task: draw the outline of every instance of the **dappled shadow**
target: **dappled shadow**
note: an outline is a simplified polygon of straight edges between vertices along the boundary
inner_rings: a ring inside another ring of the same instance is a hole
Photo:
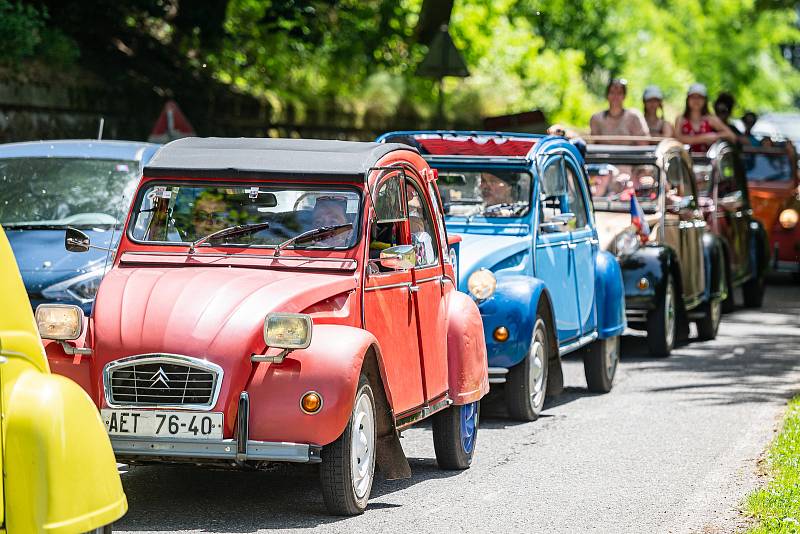
[[[626,336],[623,341],[623,363],[635,363],[635,372],[649,373],[654,378],[640,389],[647,392],[666,394],[681,392],[678,401],[682,403],[729,404],[768,402],[780,403],[800,389],[800,385],[792,377],[792,373],[800,367],[800,288],[789,283],[767,289],[766,308],[759,310],[739,308],[733,313],[725,315],[717,340],[703,342],[693,340],[675,350],[669,358],[650,357],[645,338],[638,336]]]
[[[219,470],[189,466],[137,466],[123,476],[123,485],[129,501],[129,513],[115,525],[115,530],[146,531],[200,530],[204,532],[235,532],[248,533],[265,529],[310,528],[347,519],[328,515],[324,505],[319,486],[319,466],[277,464],[273,469],[265,471],[245,471]],[[409,458],[413,477],[402,480],[385,480],[378,474],[373,487],[368,510],[393,508],[401,505],[381,501],[382,497],[408,488],[423,481],[458,476],[462,471],[445,471],[438,468],[434,458]]]

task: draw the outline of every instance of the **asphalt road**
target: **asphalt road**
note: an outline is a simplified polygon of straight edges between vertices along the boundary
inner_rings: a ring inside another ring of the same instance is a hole
[[[763,311],[740,310],[725,316],[717,341],[685,344],[664,360],[649,358],[643,340],[627,336],[623,343],[623,358],[612,393],[605,395],[588,394],[579,361],[566,361],[566,393],[550,401],[539,421],[523,425],[507,420],[493,402],[485,404],[473,467],[465,472],[440,472],[435,463],[430,428],[422,427],[405,432],[402,442],[414,473],[409,481],[377,481],[367,513],[351,519],[326,516],[313,466],[282,468],[268,472],[232,472],[191,468],[137,467],[122,476],[131,511],[114,528],[130,532],[182,532],[249,533],[278,529],[329,532],[705,532],[732,532],[743,523],[736,507],[757,483],[757,461],[774,432],[788,396],[800,390],[800,286],[779,279],[769,287]]]

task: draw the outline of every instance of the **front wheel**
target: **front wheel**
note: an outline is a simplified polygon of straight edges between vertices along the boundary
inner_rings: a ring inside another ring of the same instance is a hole
[[[620,347],[620,339],[618,335],[613,337],[605,339],[597,340],[587,347],[583,357],[585,375],[589,391],[599,393],[606,393],[611,391],[615,374],[618,366]]]
[[[651,354],[658,357],[668,357],[673,348],[677,332],[677,301],[675,285],[672,276],[668,274],[666,279],[665,290],[655,309],[651,310],[647,316],[647,341]]]
[[[372,390],[367,379],[362,375],[360,379],[350,420],[342,435],[335,441],[323,448],[320,474],[323,498],[329,513],[336,515],[349,516],[361,514],[366,508],[374,478],[376,435],[375,400]]]
[[[713,340],[717,335],[718,330],[721,318],[721,301],[718,299],[712,299],[703,306],[703,318],[695,322],[698,330],[698,336],[700,340]]]
[[[432,417],[432,427],[435,453],[438,465],[441,469],[452,470],[461,470],[469,468],[474,454],[479,422],[480,402],[476,401],[471,403],[459,406],[452,406],[439,412]]]
[[[505,387],[506,403],[510,416],[516,420],[527,421],[533,421],[537,419],[542,411],[546,395],[548,371],[550,355],[549,333],[545,322],[538,313],[533,330],[532,338],[528,353],[523,361],[510,369]]]

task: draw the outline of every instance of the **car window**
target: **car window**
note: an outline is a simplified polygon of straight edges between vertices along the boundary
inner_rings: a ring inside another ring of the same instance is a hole
[[[657,209],[659,190],[659,168],[653,164],[634,164],[621,162],[607,163],[592,162],[587,165],[589,184],[595,211],[629,212],[631,196],[635,194],[640,205],[645,213],[654,213]]]
[[[137,161],[72,158],[25,157],[0,159],[0,223],[6,227],[23,226],[92,227],[109,227],[124,220],[139,179],[139,165]]]
[[[749,153],[744,155],[744,161],[747,180],[763,182],[770,181],[791,181],[793,178],[793,172],[790,157],[785,154]]]
[[[496,170],[486,170],[480,171],[460,170],[440,170],[438,184],[443,200],[445,214],[452,217],[470,217],[475,216],[505,218],[523,216],[528,213],[531,190],[531,174],[527,172]]]
[[[571,165],[565,164],[567,187],[568,210],[576,216],[575,225],[575,229],[582,229],[588,226],[588,218],[585,200],[581,190],[578,176]]]
[[[449,250],[446,228],[443,216],[443,207],[441,204],[441,198],[438,193],[437,187],[434,181],[428,181],[428,187],[429,193],[433,202],[434,212],[434,217],[438,228],[441,241],[441,247],[442,257],[447,258]]]
[[[559,222],[558,217],[564,214],[571,213],[569,195],[563,158],[559,157],[551,161],[545,168],[542,175],[539,207],[540,223]],[[564,224],[563,231],[568,231],[575,228],[576,219]]]
[[[434,265],[438,263],[439,252],[436,243],[436,232],[432,216],[425,200],[423,192],[413,180],[407,178],[406,185],[406,195],[408,206],[408,216],[412,242],[417,256],[416,267],[424,267]]]
[[[374,260],[379,259],[381,251],[394,246],[411,244],[409,240],[404,227],[407,219],[407,215],[400,173],[396,173],[391,177],[386,179],[379,183],[374,194],[374,203],[375,217],[370,226],[369,259]],[[374,264],[375,270],[384,270],[376,263]]]
[[[678,211],[689,208],[694,206],[693,188],[691,187],[692,174],[687,168],[679,156],[671,156],[667,162],[667,187],[666,194],[667,208],[673,211]]]
[[[134,206],[130,231],[132,239],[140,241],[164,243],[190,243],[217,231],[239,225],[261,223],[268,223],[269,227],[256,232],[215,239],[210,242],[217,244],[273,247],[304,232],[324,226],[351,225],[335,233],[296,242],[292,248],[349,248],[356,242],[360,205],[360,195],[356,190],[324,186],[316,190],[300,189],[294,186],[255,184],[196,184],[152,183],[140,193]]]

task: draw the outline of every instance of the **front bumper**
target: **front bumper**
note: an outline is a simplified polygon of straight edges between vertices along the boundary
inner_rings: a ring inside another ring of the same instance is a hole
[[[232,439],[215,441],[127,438],[112,436],[111,441],[114,452],[119,460],[141,460],[174,459],[233,462],[260,461],[307,463],[316,463],[321,461],[320,453],[321,447],[305,444],[264,442],[247,440],[244,454],[238,452],[239,441]]]
[[[235,463],[241,465],[249,461],[260,461],[306,463],[321,463],[321,447],[316,445],[281,442],[268,442],[249,440],[249,420],[250,404],[248,392],[241,392],[238,405],[236,435],[233,439],[209,440],[136,438],[116,436],[110,436],[113,450],[118,459],[124,461],[151,461],[216,462]]]

